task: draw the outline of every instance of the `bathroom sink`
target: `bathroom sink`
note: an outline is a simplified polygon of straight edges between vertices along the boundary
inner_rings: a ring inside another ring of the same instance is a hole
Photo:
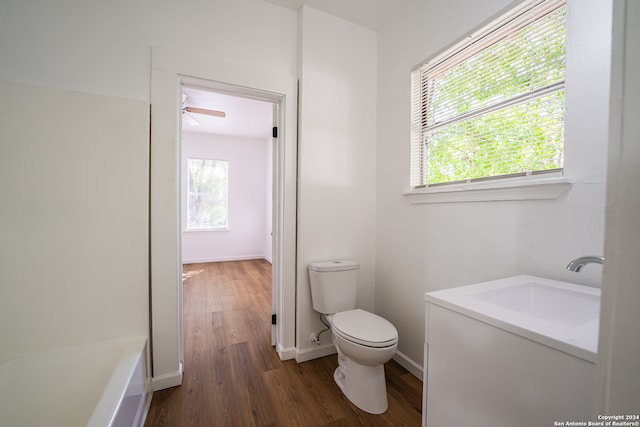
[[[423,410],[425,426],[542,426],[559,425],[558,420],[588,420],[592,413],[593,392],[595,388],[600,300],[600,289],[528,275],[522,275],[492,281],[426,293],[426,305],[423,393],[424,399]]]
[[[473,298],[530,316],[571,326],[580,325],[598,318],[600,301],[599,296],[570,289],[552,286],[536,282],[527,282],[471,294]]]
[[[597,351],[600,301],[600,289],[528,275],[521,275],[493,281],[432,292],[425,294],[425,300],[516,334],[595,363]]]

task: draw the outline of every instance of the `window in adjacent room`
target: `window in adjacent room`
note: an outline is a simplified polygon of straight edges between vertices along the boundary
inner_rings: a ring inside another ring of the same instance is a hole
[[[222,160],[198,159],[188,158],[188,167],[187,230],[211,230],[228,229],[228,161]]]
[[[566,6],[564,0],[529,0],[412,71],[412,146],[411,187],[415,188],[499,178],[562,172],[564,156],[564,106]]]

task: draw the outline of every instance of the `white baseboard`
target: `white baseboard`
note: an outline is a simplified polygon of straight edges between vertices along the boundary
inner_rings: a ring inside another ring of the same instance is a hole
[[[411,359],[401,352],[397,351],[395,355],[393,356],[393,360],[406,369],[412,374],[419,379],[423,381],[423,367]]]
[[[295,357],[296,361],[299,363],[327,356],[338,352],[333,344],[328,345],[314,347],[298,350],[296,348]],[[423,369],[424,368],[401,352],[398,352],[393,356],[393,360],[406,369],[413,375],[422,381],[423,377]]]
[[[299,363],[323,357],[336,353],[337,351],[333,344],[329,344],[327,345],[314,347],[298,350],[296,351],[295,360]]]
[[[292,347],[293,348],[283,348],[279,343],[276,347],[276,350],[281,360],[290,360],[295,358],[296,356],[296,349]]]
[[[264,255],[247,255],[243,256],[238,256],[216,257],[212,258],[192,259],[183,259],[181,264],[191,264],[206,263],[217,262],[234,261],[249,260],[260,259],[264,259],[270,262]]]
[[[152,391],[157,391],[181,385],[182,383],[182,370],[173,372],[151,378],[151,387]]]

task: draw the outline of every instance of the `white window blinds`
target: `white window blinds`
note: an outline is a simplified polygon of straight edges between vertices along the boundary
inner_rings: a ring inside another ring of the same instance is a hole
[[[411,184],[413,188],[434,185],[540,173],[563,170],[565,49],[566,8],[564,0],[539,0],[524,2],[504,16],[412,71],[412,149]]]

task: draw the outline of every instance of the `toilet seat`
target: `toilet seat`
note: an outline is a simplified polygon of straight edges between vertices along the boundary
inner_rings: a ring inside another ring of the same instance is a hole
[[[332,318],[333,330],[337,334],[346,340],[368,347],[381,348],[393,346],[398,342],[398,334],[396,329],[390,322],[383,318],[372,313],[359,309],[355,309],[334,314]]]

